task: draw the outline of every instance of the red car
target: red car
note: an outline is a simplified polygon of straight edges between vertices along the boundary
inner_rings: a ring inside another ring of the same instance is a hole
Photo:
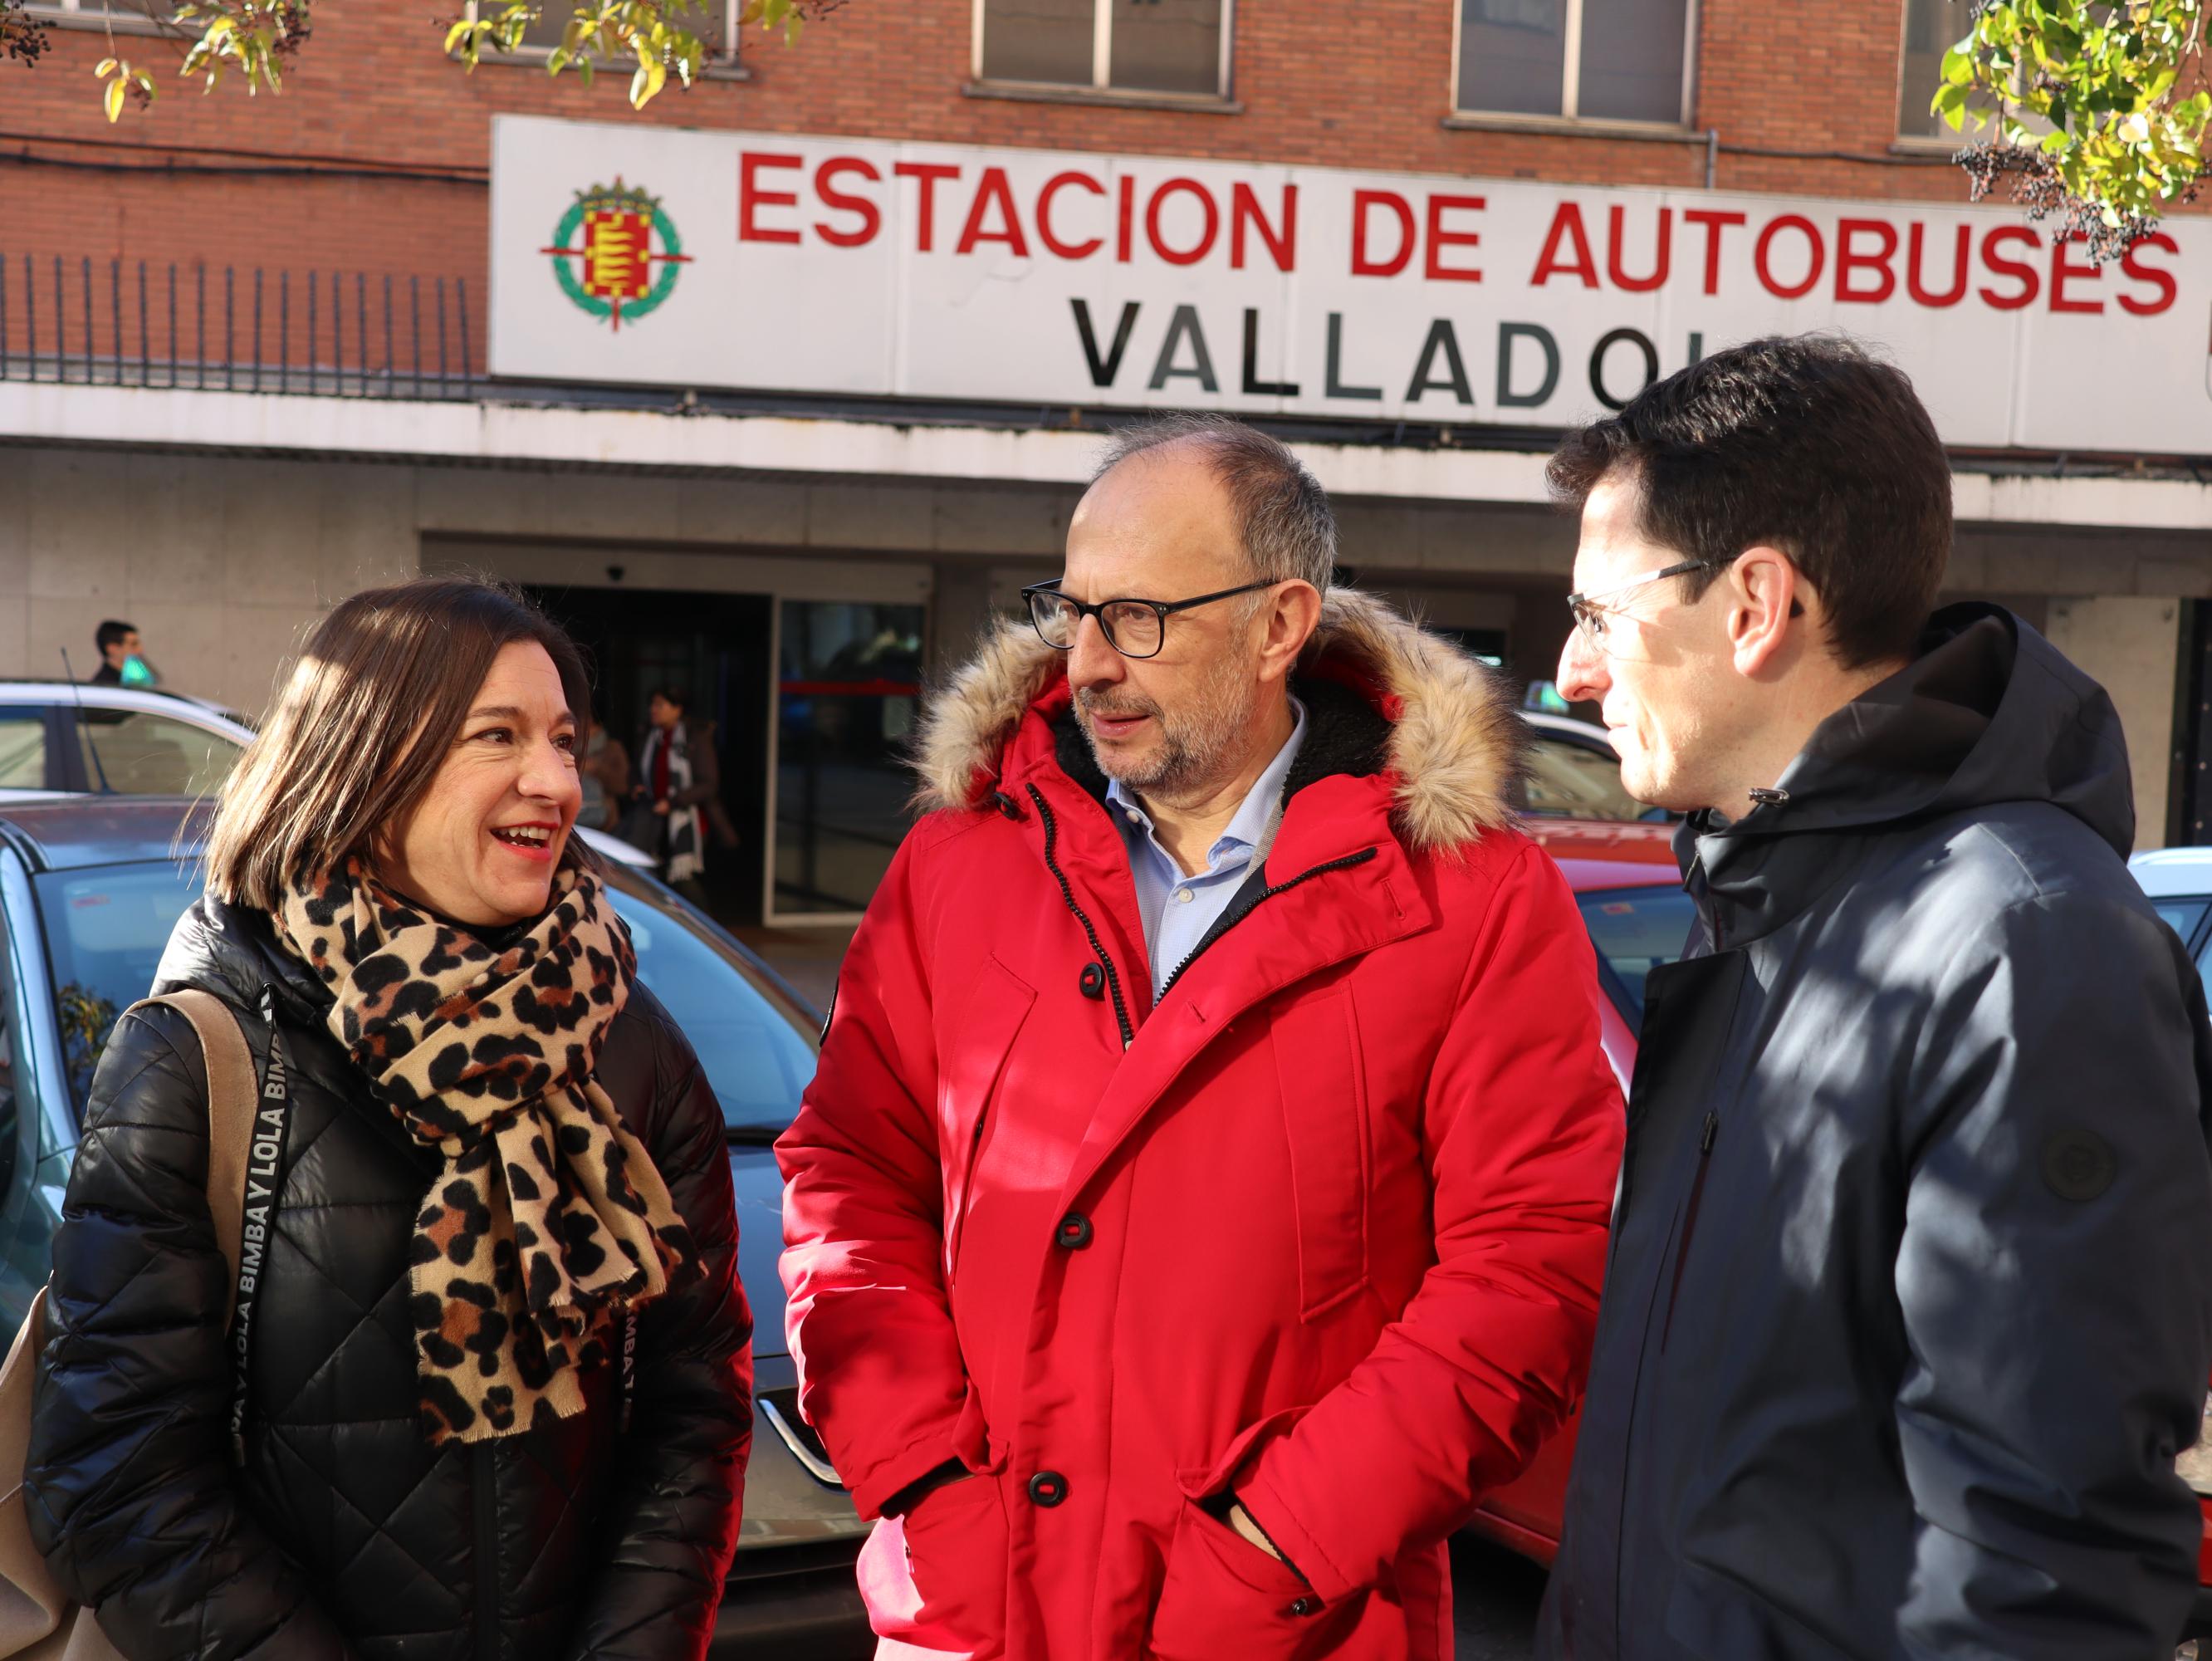
[[[1601,1013],[1603,1044],[1625,1090],[1632,1074],[1645,975],[1680,955],[1694,917],[1671,847],[1672,825],[1646,823],[1604,823],[1531,816],[1523,826],[1561,866],[1575,893],[1597,950],[1599,976],[1608,999]],[[1545,1445],[1519,1480],[1487,1495],[1470,1530],[1548,1567],[1556,1554],[1578,1413]],[[2198,1597],[2188,1635],[2212,1634],[2212,1438],[2205,1446],[2183,1457],[2182,1469],[2199,1494],[2203,1520]],[[2212,938],[2204,948],[2212,959]]]

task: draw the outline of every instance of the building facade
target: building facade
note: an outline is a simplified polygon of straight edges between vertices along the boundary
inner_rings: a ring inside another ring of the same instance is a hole
[[[361,586],[423,569],[482,569],[532,585],[594,648],[609,728],[629,737],[652,685],[680,682],[717,726],[735,847],[720,849],[715,884],[733,910],[787,922],[844,918],[864,903],[901,824],[896,753],[921,687],[1056,559],[1103,429],[1142,409],[1223,409],[1294,442],[1339,500],[1347,567],[1526,679],[1547,676],[1563,638],[1574,527],[1547,504],[1541,462],[1556,434],[1729,340],[1780,329],[1843,328],[1882,345],[1914,374],[1954,452],[1960,529],[1948,587],[2012,605],[2112,687],[2135,755],[2141,845],[2199,838],[2212,496],[2200,472],[2212,444],[2212,220],[2179,215],[2123,261],[2100,269],[2002,204],[1976,207],[1925,112],[1943,44],[1965,26],[1950,0],[1839,0],[1808,40],[1803,8],[1759,0],[852,0],[787,45],[719,20],[725,49],[697,85],[631,112],[623,76],[549,77],[541,46],[464,75],[432,22],[328,6],[276,98],[179,94],[107,124],[91,68],[103,56],[173,61],[136,0],[63,0],[42,61],[0,70],[0,672],[55,673],[64,644],[82,666],[101,617],[129,618],[171,683],[252,710],[317,611]]]

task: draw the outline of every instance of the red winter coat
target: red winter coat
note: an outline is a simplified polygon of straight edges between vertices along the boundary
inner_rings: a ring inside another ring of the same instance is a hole
[[[1361,594],[1332,594],[1299,682],[1310,719],[1256,904],[1248,886],[1221,932],[1154,1003],[1130,863],[1071,710],[1062,662],[1024,628],[1005,627],[931,715],[924,770],[939,806],[906,838],[848,952],[817,1077],[778,1152],[787,1180],[784,1272],[803,1402],[865,1514],[950,1458],[978,1473],[878,1524],[860,1571],[884,1653],[1216,1661],[1450,1656],[1447,1535],[1561,1422],[1583,1382],[1623,1129],[1620,1098],[1600,1048],[1593,952],[1561,874],[1507,822],[1517,719],[1480,667]],[[1296,1572],[1239,1538],[1200,1503],[1231,1487]]]

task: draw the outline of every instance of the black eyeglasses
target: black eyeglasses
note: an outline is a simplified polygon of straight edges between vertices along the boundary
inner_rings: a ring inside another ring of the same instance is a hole
[[[1570,593],[1566,600],[1576,626],[1593,648],[1604,645],[1607,612],[1614,608],[1606,603],[1660,581],[1706,569],[1715,569],[1716,562],[1693,558],[1642,574],[1601,592]]]
[[[1060,578],[1023,588],[1034,629],[1046,645],[1064,652],[1073,648],[1083,617],[1096,617],[1109,643],[1127,658],[1144,659],[1157,655],[1164,644],[1165,620],[1171,614],[1275,586],[1277,580],[1261,581],[1171,603],[1120,597],[1095,604],[1079,601],[1059,593]]]

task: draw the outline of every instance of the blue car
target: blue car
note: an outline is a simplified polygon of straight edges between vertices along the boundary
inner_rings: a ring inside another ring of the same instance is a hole
[[[818,1442],[797,1415],[794,1367],[786,1350],[780,1278],[781,1182],[771,1151],[813,1074],[819,1018],[757,958],[648,873],[627,845],[580,832],[605,855],[611,899],[635,942],[640,973],[690,1037],[724,1111],[740,1222],[740,1275],[755,1315],[756,1423],[740,1543],[717,1627],[714,1656],[838,1661],[873,1652],[853,1567],[865,1530]],[[48,1273],[51,1245],[99,1051],[120,1011],[146,993],[173,924],[201,891],[194,849],[201,816],[185,800],[109,795],[62,797],[0,806],[0,1315],[12,1333]]]

